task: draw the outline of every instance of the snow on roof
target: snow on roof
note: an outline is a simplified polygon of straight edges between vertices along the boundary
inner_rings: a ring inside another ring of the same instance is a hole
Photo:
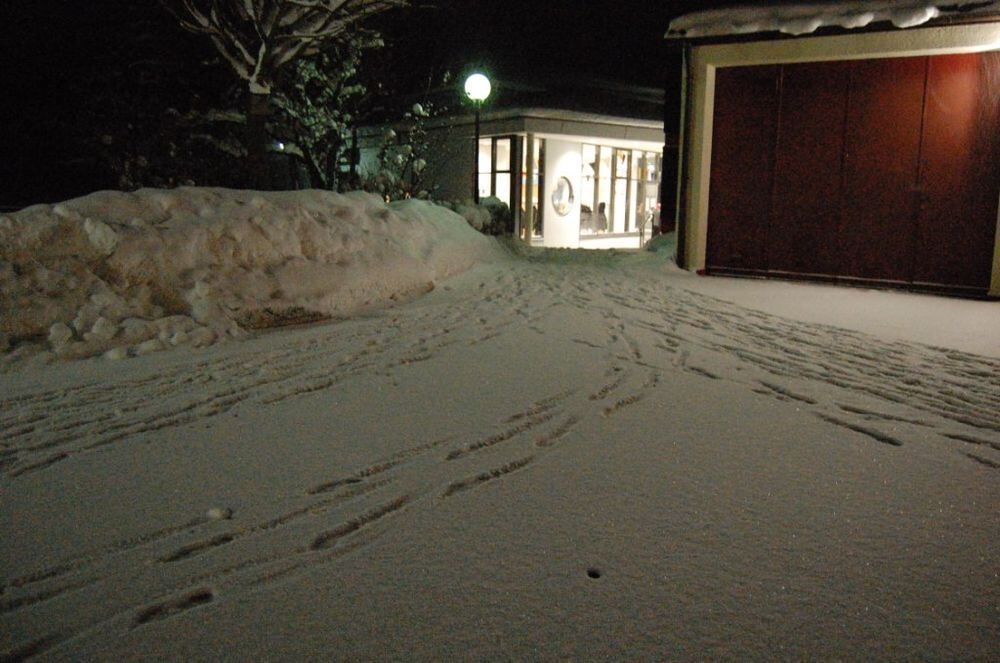
[[[941,16],[983,16],[1000,15],[1000,1],[992,0],[973,2],[958,0],[931,2],[924,0],[856,0],[824,3],[816,2],[779,5],[768,3],[694,12],[679,17],[671,21],[666,38],[694,38],[776,32],[792,35],[810,34],[823,27],[837,27],[847,29],[863,28],[874,23],[887,22],[898,28],[916,27]]]
[[[615,115],[562,109],[553,107],[518,107],[516,108],[506,108],[483,112],[481,116],[481,122],[498,121],[519,118],[536,118],[563,121],[613,125],[642,128],[657,129],[663,129],[663,120],[644,119]],[[462,116],[446,117],[435,124],[442,125],[454,125],[459,118],[465,118],[469,122],[473,121],[474,116],[470,114]]]

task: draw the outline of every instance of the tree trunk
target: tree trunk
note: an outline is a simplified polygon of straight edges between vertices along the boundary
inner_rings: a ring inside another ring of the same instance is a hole
[[[307,167],[310,177],[309,188],[316,189],[325,189],[329,188],[322,166],[317,161],[313,153],[306,149],[303,149],[303,160]]]
[[[269,190],[272,184],[267,163],[267,152],[269,144],[269,138],[267,130],[267,120],[269,113],[269,94],[251,93],[249,99],[249,106],[247,118],[247,137],[249,185],[253,188],[260,190]]]

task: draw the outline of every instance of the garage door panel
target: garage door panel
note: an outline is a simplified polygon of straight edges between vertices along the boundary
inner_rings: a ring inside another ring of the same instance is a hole
[[[846,126],[844,194],[840,232],[842,251],[841,274],[853,277],[897,281],[910,281],[912,277],[914,220],[918,198],[917,183],[924,87],[927,57],[857,61],[853,66]]]
[[[706,262],[709,269],[798,275],[888,283],[929,285],[986,293],[991,280],[1000,191],[1000,52],[723,68],[717,70]]]
[[[936,56],[929,60],[921,158],[921,203],[916,230],[915,281],[977,287],[989,287],[1000,180],[998,150],[1000,146],[1000,101],[996,92],[1000,79],[1000,53]]]
[[[839,232],[844,127],[851,62],[827,62],[789,65],[783,68],[781,82],[781,106],[775,160],[772,215],[768,237],[768,267],[773,271],[828,275],[836,274],[839,266]]]
[[[770,208],[770,196],[774,154],[774,137],[778,107],[777,82],[779,66],[758,66],[754,67],[722,68],[716,72],[716,97],[713,126],[713,148],[710,187],[707,266],[746,269],[766,269],[766,237]]]

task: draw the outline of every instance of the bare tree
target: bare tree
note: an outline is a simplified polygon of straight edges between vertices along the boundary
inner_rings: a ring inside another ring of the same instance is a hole
[[[386,10],[407,5],[409,0],[161,0],[162,4],[177,17],[182,27],[190,31],[207,35],[217,50],[248,87],[248,143],[253,169],[260,174],[267,141],[266,127],[269,99],[278,71],[301,55],[313,52],[325,42],[342,38],[349,29],[368,17]]]

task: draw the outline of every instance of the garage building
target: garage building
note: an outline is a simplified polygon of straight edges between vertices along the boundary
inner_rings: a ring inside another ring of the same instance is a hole
[[[677,201],[678,261],[683,267],[708,273],[807,279],[945,292],[974,296],[1000,296],[1000,2],[954,3],[936,5],[925,2],[860,2],[782,6],[764,5],[696,13],[675,19],[667,36],[684,51],[682,142]]]

